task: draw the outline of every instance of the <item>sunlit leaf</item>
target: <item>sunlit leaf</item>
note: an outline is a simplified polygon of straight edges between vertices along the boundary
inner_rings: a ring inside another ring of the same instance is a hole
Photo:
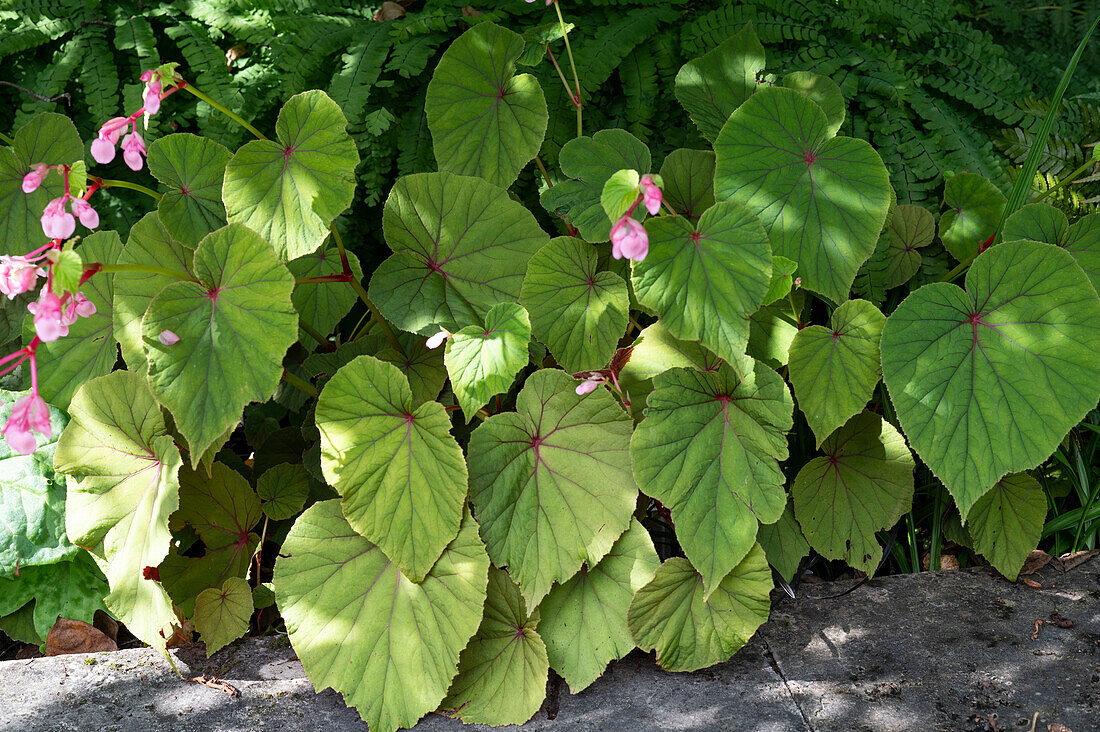
[[[203,237],[226,224],[226,212],[222,200],[223,179],[231,154],[227,148],[208,138],[183,133],[163,136],[148,145],[148,170],[167,188],[158,204],[159,218],[180,242],[194,248]]]
[[[675,95],[706,138],[713,142],[731,114],[754,93],[758,74],[765,69],[765,52],[750,21],[740,31],[731,35],[715,48],[702,56],[690,61],[681,68],[675,79]]]
[[[450,337],[446,345],[445,362],[455,396],[468,421],[493,396],[507,391],[515,379],[517,374],[529,361],[528,346],[531,335],[531,327],[527,312],[522,306],[511,303],[498,303],[487,313],[483,324],[467,326]]]

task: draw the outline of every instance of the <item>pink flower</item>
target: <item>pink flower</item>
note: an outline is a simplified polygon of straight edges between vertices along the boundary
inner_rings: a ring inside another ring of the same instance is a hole
[[[627,214],[622,217],[611,229],[610,236],[613,247],[612,254],[615,259],[627,258],[636,261],[644,260],[648,252],[649,245],[647,232],[642,224]]]
[[[442,345],[451,334],[451,333],[446,330],[441,328],[439,332],[427,339],[426,343],[426,347],[430,349],[435,349]]]
[[[82,224],[89,229],[94,229],[100,224],[99,215],[87,201],[81,198],[73,198],[71,206],[72,212],[76,214]]]
[[[33,453],[37,446],[37,441],[32,432],[36,432],[48,439],[52,437],[48,407],[42,398],[35,393],[26,396],[15,403],[8,421],[3,430],[4,437],[13,450],[20,454],[27,455]]]
[[[42,342],[51,342],[68,335],[69,325],[76,320],[74,316],[70,321],[64,312],[60,298],[51,292],[48,287],[43,287],[38,302],[28,304],[28,310],[33,314],[34,326],[37,334]]]
[[[158,336],[158,340],[164,345],[169,346],[174,345],[180,341],[180,336],[169,330],[163,330]]]
[[[69,302],[65,305],[65,314],[64,318],[67,325],[71,325],[76,322],[77,316],[86,318],[94,315],[97,311],[95,304],[86,298],[82,292],[77,292]]]
[[[8,296],[9,301],[18,295],[34,288],[37,280],[37,265],[30,262],[23,256],[12,256],[2,255],[0,259],[0,292]]]
[[[146,83],[146,85],[143,97],[145,113],[148,117],[159,112],[161,102],[160,95],[162,91],[162,85],[159,74],[154,70],[144,71],[140,79]]]
[[[607,376],[598,371],[587,372],[589,376],[576,387],[575,392],[577,395],[582,396],[595,391],[601,385],[607,382]]]
[[[146,152],[145,142],[137,131],[135,126],[135,130],[122,139],[123,158],[128,167],[135,172],[140,170],[143,166],[143,157]]]
[[[129,117],[116,117],[105,123],[100,129],[96,140],[91,143],[91,154],[96,161],[101,164],[106,164],[112,161],[116,155],[115,147],[121,134],[130,123]]]
[[[41,218],[41,224],[46,237],[53,239],[66,239],[72,236],[75,230],[75,218],[65,210],[67,195],[54,199],[48,203]]]
[[[33,167],[31,171],[24,176],[22,183],[22,189],[24,193],[30,193],[37,189],[42,183],[50,168],[43,163]]]
[[[644,204],[650,215],[657,215],[660,209],[662,200],[662,192],[649,175],[641,176],[640,183],[640,187],[642,191]]]

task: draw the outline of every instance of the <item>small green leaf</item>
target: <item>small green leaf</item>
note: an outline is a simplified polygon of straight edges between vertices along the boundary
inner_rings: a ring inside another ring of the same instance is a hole
[[[274,592],[272,582],[259,583],[251,592],[253,605],[256,610],[262,610],[275,605],[276,597]]]
[[[965,172],[953,176],[945,183],[944,206],[948,208],[941,216],[939,224],[939,235],[947,251],[959,261],[964,261],[976,254],[980,245],[993,235],[1000,221],[1006,202],[1004,194],[987,179],[977,174]]]
[[[668,671],[693,671],[724,662],[747,643],[758,627],[767,620],[770,606],[769,594],[774,585],[764,552],[757,543],[711,593],[709,599],[705,599],[700,575],[685,558],[677,557],[668,560],[658,568],[653,579],[634,596],[629,608],[628,621],[633,638],[643,650],[655,649],[658,664]]]
[[[298,518],[283,545],[273,573],[278,605],[294,648],[317,692],[331,686],[358,710],[372,732],[390,732],[414,725],[422,716],[438,707],[457,671],[460,652],[478,629],[485,600],[489,562],[472,516],[466,512],[459,532],[421,583],[413,583],[376,547],[353,530],[346,522],[337,501],[316,503]]]
[[[917,273],[921,264],[921,254],[918,250],[931,243],[935,235],[935,219],[924,207],[905,204],[893,207],[885,232],[889,239],[884,285],[888,289],[905,284]]]
[[[713,142],[731,114],[755,92],[757,75],[765,68],[765,51],[757,37],[751,22],[704,55],[689,62],[681,68],[675,79],[675,95],[706,138]]]
[[[404,354],[393,348],[385,348],[374,354],[376,358],[394,364],[408,378],[412,392],[414,405],[418,405],[427,401],[434,401],[439,395],[447,379],[447,371],[445,366],[443,349],[428,349],[424,338],[412,334],[402,333],[397,335],[404,348]]]
[[[976,550],[988,559],[993,566],[1011,581],[1015,581],[1027,556],[1038,545],[1047,512],[1047,501],[1043,489],[1035,479],[1025,473],[1006,475],[974,503],[967,516],[966,525]]]
[[[193,247],[206,235],[226,224],[226,213],[222,198],[222,190],[225,173],[231,154],[227,148],[210,139],[190,134],[171,134],[155,140],[148,146],[148,164],[150,173],[168,189],[158,203],[158,212],[162,221],[183,244]]]
[[[247,633],[251,616],[254,608],[251,589],[245,579],[230,577],[218,588],[209,588],[200,593],[196,599],[193,620],[195,628],[203,637],[208,658],[225,646]]]
[[[556,21],[526,28],[523,33],[524,51],[516,60],[517,65],[530,66],[537,66],[545,57],[548,44],[562,38],[573,30],[575,26],[572,22],[563,24]]]
[[[545,696],[549,669],[546,646],[536,630],[539,620],[538,611],[528,614],[519,589],[506,572],[490,566],[484,614],[480,627],[460,656],[458,672],[442,704],[444,708],[456,710],[456,716],[468,724],[484,724],[495,726],[526,723],[538,710]]]
[[[601,204],[610,221],[614,222],[619,220],[631,207],[638,200],[640,175],[636,170],[619,170],[610,177],[604,184],[601,195]]]
[[[759,310],[750,317],[749,341],[746,353],[750,356],[765,363],[773,369],[778,369],[789,364],[789,349],[799,330],[799,321],[792,311],[791,304],[785,300],[780,300]],[[801,292],[797,291],[794,295],[798,312],[802,310]]]
[[[756,216],[741,204],[726,202],[717,204],[704,212],[695,227],[683,216],[665,216],[648,220],[649,252],[643,261],[634,262],[631,279],[639,302],[655,310],[668,330],[677,338],[698,341],[724,359],[732,361],[744,354],[749,334],[749,316],[759,308],[769,287],[772,261],[768,236]]]
[[[744,358],[744,379],[726,364],[709,374],[679,367],[654,377],[655,391],[649,396],[647,415],[634,432],[631,442],[632,469],[639,486],[670,509],[681,546],[688,558],[699,570],[708,599],[723,579],[745,557],[756,541],[758,523],[773,523],[781,517],[786,504],[785,479],[778,463],[788,457],[786,434],[792,427],[793,402],[782,377],[762,364]]]
[[[810,546],[806,540],[795,518],[789,501],[783,514],[775,524],[761,525],[758,532],[758,541],[765,552],[768,562],[778,573],[781,578],[790,582],[798,571],[801,561],[810,552]]]
[[[445,355],[445,362],[455,396],[468,421],[494,395],[508,391],[518,372],[529,362],[528,345],[531,335],[531,327],[527,312],[522,306],[509,303],[500,303],[492,308],[486,316],[484,324],[469,326],[455,333],[448,339]]]
[[[262,510],[271,520],[284,520],[292,517],[301,511],[309,492],[309,475],[301,464],[289,464],[283,463],[267,470],[257,480],[257,493],[262,502]]]
[[[1013,241],[1023,239],[1042,242],[1058,246],[1064,245],[1069,229],[1068,219],[1063,212],[1049,205],[1036,203],[1023,206],[1006,219],[1001,236],[1003,241]]]
[[[521,293],[521,301],[531,315],[532,334],[546,345],[565,370],[572,373],[603,368],[610,361],[627,326],[629,315],[629,296],[626,282],[616,274],[598,269],[598,255],[595,247],[576,238],[557,237],[531,257]]]
[[[793,276],[797,268],[797,263],[784,257],[778,256],[772,256],[772,278],[762,304],[765,307],[774,303],[788,295],[793,287]]]
[[[660,562],[648,533],[636,519],[632,519],[629,527],[596,566],[584,568],[570,580],[555,586],[539,605],[540,622],[539,632],[545,642],[550,664],[568,683],[572,694],[576,694],[598,679],[610,661],[623,657],[635,647],[627,622],[627,611],[634,594],[651,580]]]
[[[317,404],[316,423],[321,435],[321,461],[326,481],[341,494],[343,514],[354,529],[382,549],[413,582],[421,581],[459,530],[467,484],[467,472],[461,449],[450,434],[450,421],[442,405],[432,400],[413,408],[410,386],[396,367],[369,356],[360,356],[339,370],[324,387]]]
[[[489,418],[472,433],[468,454],[471,496],[490,555],[496,565],[505,566],[518,582],[530,610],[550,591],[553,581],[564,582],[580,570],[582,563],[597,564],[627,527],[636,502],[637,489],[627,467],[631,420],[605,389],[581,397],[575,393],[575,380],[559,370],[545,369],[530,375],[517,398],[516,413],[502,413]]]
[[[356,145],[346,130],[347,121],[338,105],[320,90],[312,90],[291,97],[281,109],[276,125],[276,140],[256,140],[243,145],[227,163],[222,191],[229,222],[244,224],[271,243],[281,261],[294,259],[317,249],[328,235],[330,223],[351,204],[355,185],[355,168],[359,161]]]
[[[861,412],[827,438],[821,448],[826,456],[813,458],[799,471],[791,490],[795,515],[812,547],[827,559],[840,559],[872,576],[880,562],[882,550],[875,536],[876,531],[889,528],[912,507],[914,487],[914,460],[901,434],[888,422],[872,412]]]
[[[831,318],[831,327],[813,326],[804,328],[796,334],[789,348],[789,375],[799,404],[816,436],[818,446],[835,430],[861,411],[866,404],[881,376],[879,345],[885,317],[875,306],[865,300],[851,300],[836,308]]]
[[[664,182],[662,190],[664,204],[675,212],[692,220],[696,220],[715,203],[714,196],[715,153],[710,150],[677,149],[668,154],[661,165],[660,174]]]
[[[483,178],[503,188],[511,186],[524,166],[539,152],[547,126],[548,116],[543,91],[535,78],[528,74],[514,75],[516,60],[523,51],[524,41],[520,35],[490,22],[482,22],[460,35],[440,58],[427,89],[424,110],[440,170]]]
[[[83,263],[80,255],[73,249],[65,249],[59,253],[53,268],[53,283],[52,290],[60,296],[65,293],[75,293],[79,286],[81,277],[83,273]]]

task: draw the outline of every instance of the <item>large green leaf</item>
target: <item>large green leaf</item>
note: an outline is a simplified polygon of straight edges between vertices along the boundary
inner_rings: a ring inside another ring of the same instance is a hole
[[[634,474],[639,486],[670,509],[681,546],[702,577],[706,598],[716,591],[725,576],[744,558],[756,542],[758,524],[778,521],[786,506],[785,479],[778,463],[788,457],[786,434],[792,427],[793,402],[782,377],[762,364],[746,359],[743,379],[725,364],[713,372],[700,372],[679,367],[654,377],[656,389],[649,397],[646,415],[631,439],[631,455]]]
[[[1006,202],[1004,194],[986,178],[975,173],[963,172],[952,176],[945,184],[944,205],[947,209],[941,216],[939,224],[939,234],[944,246],[950,254],[960,261],[964,261],[977,253],[979,247],[997,230]]]
[[[784,580],[790,582],[798,570],[802,559],[809,553],[810,547],[794,517],[789,501],[781,518],[774,524],[761,525],[758,532],[758,542],[765,551],[768,562]]]
[[[892,200],[887,170],[878,155],[865,140],[832,136],[825,113],[813,102],[791,89],[772,87],[759,90],[731,116],[716,140],[715,194],[718,201],[733,200],[742,203],[759,216],[770,237],[774,253],[797,262],[803,286],[838,303],[846,300],[860,264],[872,254]]]
[[[369,294],[387,319],[401,329],[426,334],[442,327],[452,332],[481,323],[494,304],[518,301],[529,258],[549,240],[527,209],[511,199],[505,191],[481,179],[444,173],[425,173],[402,177],[393,187],[383,210],[383,233],[394,254],[373,273]]]
[[[231,154],[227,148],[208,138],[183,133],[164,136],[151,143],[148,148],[148,170],[167,188],[158,204],[158,213],[165,226],[185,245],[193,247],[206,235],[226,224],[226,213],[222,198],[222,190],[225,173]]]
[[[904,204],[893,207],[885,230],[889,240],[884,285],[887,289],[899,286],[909,281],[919,271],[922,259],[919,249],[931,243],[935,235],[935,221],[931,213],[919,206]]]
[[[614,355],[618,341],[626,330],[629,314],[629,296],[626,283],[616,274],[598,269],[598,254],[596,248],[576,238],[556,237],[530,259],[521,294],[521,301],[530,314],[532,330],[536,338],[543,342],[566,371],[574,372],[604,368]]]
[[[478,629],[485,600],[489,562],[473,519],[467,512],[459,532],[421,583],[412,583],[381,550],[354,531],[344,518],[338,501],[325,501],[312,505],[297,521],[284,542],[273,573],[276,596],[292,644],[317,692],[328,686],[342,693],[346,702],[356,707],[373,732],[392,732],[401,727],[409,727],[441,703],[457,670],[460,652]]]
[[[167,553],[172,539],[167,520],[178,504],[180,454],[166,430],[159,407],[144,379],[130,372],[119,371],[88,381],[78,390],[69,407],[71,421],[58,442],[54,467],[69,476],[65,527],[71,542],[91,548],[112,589],[105,599],[106,606],[137,637],[163,653],[176,618],[170,598],[159,581],[145,578],[145,568],[156,568]]]
[[[879,343],[886,317],[872,304],[863,300],[850,300],[837,307],[831,318],[831,327],[811,326],[798,331],[789,347],[789,375],[799,404],[816,436],[818,446],[835,430],[864,408],[880,378],[881,372]]]
[[[316,423],[321,435],[321,462],[326,480],[341,494],[344,515],[355,530],[381,548],[412,581],[421,581],[459,530],[467,484],[467,473],[462,451],[449,432],[451,423],[442,405],[433,400],[414,407],[408,382],[396,367],[369,356],[360,356],[339,370],[322,389],[316,411]]]
[[[1005,241],[1027,239],[1056,245],[1064,248],[1071,253],[1088,276],[1094,287],[1100,292],[1100,214],[1089,214],[1070,225],[1065,214],[1056,208],[1043,204],[1029,204],[1022,207],[1006,220],[1001,238]]]
[[[517,412],[493,415],[473,432],[468,454],[471,495],[489,553],[497,565],[505,566],[518,582],[530,610],[549,592],[552,582],[570,579],[584,563],[597,564],[627,527],[636,501],[637,489],[627,467],[631,419],[605,389],[580,397],[575,392],[576,382],[562,371],[547,369],[531,374],[517,399]]]
[[[915,463],[902,435],[888,422],[872,412],[863,412],[853,418],[826,439],[821,449],[826,455],[811,459],[798,473],[791,490],[795,516],[811,546],[827,559],[840,559],[872,576],[880,562],[882,550],[875,536],[876,531],[889,528],[911,508],[914,489],[913,474]]]
[[[649,534],[636,519],[632,519],[629,527],[600,561],[593,567],[583,567],[577,575],[552,589],[538,607],[541,617],[539,632],[545,642],[550,664],[567,682],[573,694],[579,693],[601,675],[609,662],[623,657],[635,647],[627,622],[627,612],[634,594],[652,579],[660,563]]]
[[[200,593],[196,601],[193,621],[196,629],[203,637],[208,658],[228,644],[247,633],[253,609],[252,591],[245,579],[230,577],[218,588],[209,588]]]
[[[178,280],[161,273],[128,271],[111,274],[114,291],[113,313],[114,333],[120,345],[123,357],[130,370],[142,374],[147,373],[148,365],[141,334],[141,322],[153,298],[169,285]],[[191,277],[195,250],[176,241],[165,227],[157,213],[149,212],[131,228],[127,242],[118,257],[118,263],[158,266]]]
[[[52,404],[65,408],[80,385],[97,376],[105,375],[113,369],[118,357],[117,343],[113,334],[113,274],[98,274],[82,285],[80,290],[96,307],[96,313],[89,317],[81,317],[69,327],[69,335],[52,342],[41,342],[36,350],[38,385],[41,396]],[[122,241],[114,230],[90,234],[77,249],[86,266],[94,263],[113,264],[122,251]],[[29,342],[34,335],[33,319],[28,315],[24,324],[24,338]],[[26,379],[29,387],[29,374]]]
[[[358,299],[356,292],[349,283],[329,282],[303,282],[295,284],[292,296],[292,302],[302,321],[324,336],[332,333],[342,318],[346,316]],[[338,247],[330,244],[290,262],[286,266],[296,278],[318,277],[342,274],[344,270]],[[353,252],[345,252],[352,275],[360,282],[363,276],[361,264]],[[302,330],[300,340],[312,339]]]
[[[765,69],[765,51],[757,37],[753,25],[750,21],[738,32],[732,35],[706,54],[687,63],[679,71],[675,80],[675,95],[707,140],[714,142],[730,115],[756,91],[757,75]]]
[[[685,558],[677,557],[668,560],[658,568],[653,579],[636,593],[629,609],[628,622],[634,639],[643,650],[655,649],[658,664],[670,671],[692,671],[724,662],[747,643],[758,627],[767,620],[770,606],[769,594],[773,586],[764,551],[756,543],[737,566],[722,579],[720,584],[705,598],[700,575]]]
[[[505,571],[490,566],[484,614],[480,627],[460,656],[458,674],[441,706],[456,710],[455,715],[465,723],[497,726],[509,724],[524,724],[537,712],[545,696],[549,669],[546,646],[536,629],[539,622],[539,612],[529,613],[518,588]]]
[[[200,593],[210,588],[218,588],[229,578],[247,578],[253,554],[261,538],[252,532],[263,516],[259,499],[247,480],[238,473],[220,462],[213,462],[208,471],[184,469],[179,474],[179,509],[172,514],[170,527],[176,531],[188,525],[203,542],[205,553],[202,557],[184,557],[173,551],[160,566],[160,576],[174,603],[190,614]]]
[[[605,129],[597,132],[591,137],[583,136],[569,141],[562,147],[559,157],[559,165],[567,180],[560,181],[540,194],[541,203],[548,211],[561,217],[577,229],[581,238],[590,242],[605,242],[609,240],[612,223],[608,218],[601,203],[601,196],[605,182],[619,169],[633,169],[643,174],[649,172],[651,157],[648,147],[629,132],[619,129]]]
[[[244,405],[272,397],[282,372],[282,359],[288,347],[297,340],[297,317],[291,304],[293,278],[266,241],[241,224],[231,224],[205,237],[195,252],[193,270],[198,282],[174,282],[163,289],[152,301],[142,323],[143,342],[149,362],[149,382],[159,401],[171,411],[177,426],[190,446],[192,466],[197,465],[201,456],[218,441],[228,436],[226,431],[240,420]],[[179,337],[178,343],[165,345],[159,337],[166,329]]]
[[[508,391],[518,372],[529,362],[528,346],[531,336],[531,327],[527,312],[522,306],[512,303],[498,303],[488,312],[482,325],[471,325],[455,333],[448,339],[445,355],[445,362],[455,396],[468,421],[494,395]]]
[[[81,551],[70,559],[53,564],[21,568],[17,577],[0,577],[0,616],[9,615],[33,600],[32,620],[35,638],[26,642],[44,643],[50,629],[60,617],[92,623],[96,610],[107,610],[102,600],[108,593],[108,587],[103,575],[88,552]]]
[[[967,517],[966,528],[973,539],[973,547],[984,556],[993,566],[1010,580],[1015,581],[1029,553],[1036,548],[1043,530],[1047,509],[1046,495],[1038,482],[1025,472],[1005,476],[975,502]]]
[[[291,97],[281,109],[276,125],[276,140],[255,140],[242,146],[227,163],[222,191],[229,221],[247,225],[271,243],[282,261],[293,259],[317,249],[328,235],[330,222],[351,204],[355,185],[354,172],[359,159],[355,143],[346,131],[347,121],[338,105],[320,90],[311,90]]]
[[[524,48],[523,38],[518,34],[489,22],[478,24],[458,37],[440,59],[427,87],[424,109],[439,169],[463,175],[479,176],[505,189],[515,181],[520,171],[539,151],[547,127],[548,115],[542,90],[534,76],[528,74],[514,75],[516,62]]]
[[[677,213],[693,221],[698,220],[702,213],[714,204],[714,185],[715,153],[710,150],[677,149],[667,155],[661,165],[660,175],[664,183],[663,192],[663,203]]]
[[[745,352],[749,333],[749,316],[761,306],[771,280],[772,260],[768,236],[757,217],[739,203],[724,202],[716,204],[704,212],[695,227],[683,216],[666,216],[650,219],[646,223],[650,246],[645,260],[633,262],[632,282],[638,301],[657,312],[666,328],[677,338],[698,341],[724,359],[733,361]]]
[[[66,479],[54,472],[53,463],[56,441],[68,420],[57,408],[49,407],[52,439],[38,436],[39,444],[31,455],[22,455],[12,450],[5,440],[0,439],[0,577],[12,576],[30,566],[50,564],[73,556],[79,550],[66,538],[65,527]],[[0,424],[6,424],[16,401],[27,394],[0,390]]]
[[[902,427],[912,447],[951,492],[964,520],[975,501],[1006,473],[1030,469],[1048,457],[1070,428],[1095,406],[1100,395],[1100,300],[1069,253],[1049,245],[1022,241],[993,246],[976,259],[967,274],[965,290],[946,283],[928,284],[910,295],[887,320],[882,337],[883,375]]]

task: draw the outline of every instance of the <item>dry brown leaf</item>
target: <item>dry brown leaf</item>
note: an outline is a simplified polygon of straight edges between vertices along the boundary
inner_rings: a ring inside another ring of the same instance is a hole
[[[1049,615],[1049,623],[1053,624],[1061,628],[1072,628],[1074,625],[1074,621],[1061,615],[1057,611],[1052,611]]]
[[[1020,571],[1019,575],[1027,575],[1032,574],[1045,566],[1052,560],[1052,556],[1043,551],[1037,549],[1030,552],[1024,563]]]
[[[1025,577],[1020,580],[1028,586],[1034,589],[1042,589],[1042,584],[1034,580]]]
[[[1058,723],[1048,724],[1047,728],[1048,732],[1072,732],[1072,730],[1066,726],[1062,724]]]
[[[1091,550],[1089,551],[1081,551],[1064,554],[1054,560],[1054,566],[1064,573],[1082,564],[1098,554],[1100,554],[1100,550]]]
[[[1032,640],[1036,640],[1038,637],[1040,627],[1048,622],[1041,618],[1035,620],[1034,629],[1033,633],[1029,636]]]
[[[383,2],[380,8],[373,17],[373,20],[377,22],[386,22],[405,17],[406,13],[405,9],[401,4],[389,0]]]
[[[78,653],[87,653],[118,650],[117,643],[94,626],[83,621],[59,618],[48,633],[44,652],[46,656],[53,656]]]
[[[473,6],[467,5],[462,8],[461,12],[464,17],[477,17],[485,14],[484,13],[473,8]]]
[[[195,677],[191,677],[186,680],[200,684],[217,690],[222,691],[232,697],[239,697],[239,690],[233,686],[213,676],[208,676],[203,675]]]

